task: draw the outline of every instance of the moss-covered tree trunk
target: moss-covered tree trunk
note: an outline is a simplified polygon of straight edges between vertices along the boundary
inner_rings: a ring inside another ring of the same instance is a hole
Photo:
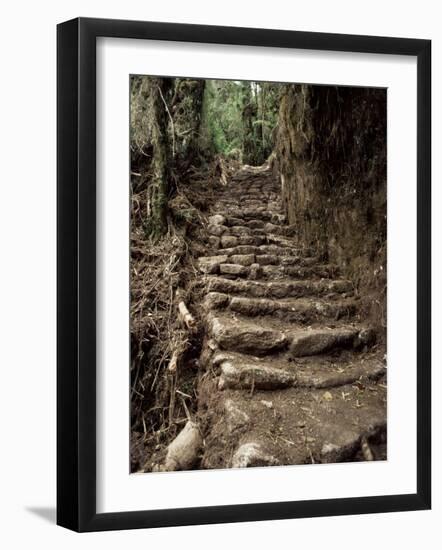
[[[181,170],[186,170],[191,165],[197,162],[199,151],[200,128],[202,119],[203,103],[205,84],[205,80],[181,79],[175,79],[175,84],[174,95],[171,104],[171,108],[173,119],[173,131],[175,135],[177,154],[176,163]]]
[[[147,115],[149,119],[150,140],[152,145],[151,176],[150,183],[147,190],[148,194],[148,219],[146,225],[148,233],[153,237],[159,237],[167,231],[168,178],[168,151],[167,128],[167,115],[165,99],[166,91],[166,84],[163,78],[154,78],[146,79],[144,85],[148,87],[146,94],[148,101]]]

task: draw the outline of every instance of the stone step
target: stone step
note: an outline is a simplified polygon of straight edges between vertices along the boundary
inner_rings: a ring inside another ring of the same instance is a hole
[[[252,229],[244,225],[231,225],[233,226],[228,226],[227,229],[223,235],[241,236],[242,235],[252,235]]]
[[[221,277],[211,276],[207,276],[206,280],[208,292],[218,292],[226,294],[238,294],[256,298],[276,298],[318,296],[332,296],[338,294],[344,294],[348,297],[352,291],[352,285],[350,281],[342,280],[321,280],[291,281],[263,282],[248,280],[233,280]]]
[[[207,221],[208,225],[225,225],[227,220],[226,216],[218,213],[212,215],[208,217]]]
[[[264,227],[259,229],[252,228],[252,232],[260,231],[268,235],[283,236],[291,236],[295,234],[295,230],[294,226],[285,225],[281,224],[276,224],[272,222],[265,222]]]
[[[253,253],[234,254],[230,255],[223,253],[223,249],[219,249],[217,254],[210,256],[203,256],[198,259],[197,263],[200,271],[207,274],[224,273],[236,274],[238,276],[246,276],[250,275],[250,268],[254,267],[257,274],[266,279],[277,278],[287,275],[298,278],[305,278],[309,276],[317,276],[328,277],[336,274],[336,269],[332,266],[323,266],[287,265],[283,263],[283,258],[275,256],[268,257],[267,255],[257,256]],[[290,259],[286,259],[286,264],[298,262],[302,264],[302,260],[296,257]],[[238,265],[235,272],[235,268],[229,269],[221,269],[221,264]],[[242,251],[247,251],[254,248],[247,245],[243,247]],[[249,270],[241,270],[241,266],[249,267]],[[279,266],[271,264],[279,262]]]
[[[252,185],[248,185],[243,182],[239,183],[235,185],[234,182],[236,180],[232,180],[232,184],[229,189],[229,196],[233,194],[240,197],[244,195],[244,194],[258,196],[262,193],[278,196],[279,188],[271,183],[259,181]]]
[[[211,337],[221,349],[229,350],[233,350],[244,353],[252,353],[255,355],[264,355],[277,352],[285,348],[289,345],[289,340],[281,331],[275,330],[269,327],[264,327],[253,323],[249,323],[226,317],[218,317],[213,315],[209,320],[209,332]]]
[[[216,223],[218,224],[209,224],[206,229],[207,233],[212,236],[220,237],[228,230],[227,226],[220,224]]]
[[[214,204],[214,208],[221,206],[226,209],[234,209],[241,212],[241,217],[245,217],[248,219],[253,219],[252,212],[255,211],[262,214],[266,212],[273,213],[284,213],[283,208],[283,203],[279,200],[271,199],[262,197],[264,198],[253,199],[243,199],[233,200],[229,203]],[[260,216],[256,217],[260,219]]]
[[[225,262],[221,262],[219,269],[219,274],[256,280],[264,280],[275,281],[288,278],[295,280],[300,280],[316,278],[332,278],[338,275],[336,266],[318,265],[312,267],[290,266],[277,266],[269,265],[261,266],[252,262],[248,264],[244,264],[245,258],[254,258],[253,254],[247,255],[233,255],[227,258]],[[235,257],[239,260],[235,264]]]
[[[289,354],[293,357],[302,357],[323,354],[342,349],[359,349],[364,346],[368,346],[373,344],[375,339],[375,333],[369,329],[358,327],[343,327],[331,328],[325,327],[323,328],[314,328],[296,331],[291,334],[291,342],[289,348]]]
[[[296,385],[296,373],[288,370],[277,368],[271,366],[256,364],[252,362],[239,364],[226,360],[221,365],[221,374],[218,387],[220,390],[227,389],[246,389],[269,390],[282,389]]]
[[[338,266],[326,264],[322,265],[318,264],[310,267],[302,266],[291,266],[283,265],[275,266],[273,265],[261,266],[259,274],[259,277],[267,280],[274,280],[289,277],[295,279],[320,278],[336,278],[339,274]]]
[[[246,190],[242,190],[239,192],[230,191],[228,196],[221,197],[221,196],[218,197],[219,199],[229,201],[235,201],[239,203],[247,203],[256,204],[259,206],[267,202],[281,202],[281,197],[277,194],[273,192],[266,190],[249,192]]]
[[[312,251],[309,249],[301,249],[295,241],[287,239],[287,240],[282,241],[278,244],[267,244],[259,246],[259,253],[268,254],[273,254],[281,256],[285,256],[293,254],[293,250],[298,254],[302,253],[304,255],[311,255]]]
[[[264,266],[272,265],[275,266],[288,266],[311,267],[321,263],[318,257],[310,256],[306,256],[310,251],[302,251],[296,248],[290,249],[284,249],[284,254],[274,254],[274,248],[270,249],[273,253],[267,253],[267,248],[262,249],[263,244],[251,244],[251,242],[262,243],[257,237],[248,237],[250,236],[236,237],[227,236],[220,239],[219,243],[222,247],[217,250],[216,255],[225,255],[231,258],[246,255],[253,255],[255,259],[254,263]],[[234,246],[226,247],[222,245],[227,244],[234,244]]]
[[[214,207],[218,207],[218,205],[231,206],[249,206],[261,208],[267,204],[275,204],[282,205],[281,198],[272,193],[261,193],[255,194],[243,194],[229,193],[229,197],[223,196],[217,197],[214,201]]]
[[[303,324],[311,323],[320,320],[331,319],[338,320],[344,318],[348,319],[355,315],[357,309],[356,302],[352,299],[344,299],[332,301],[328,300],[308,299],[277,300],[273,299],[240,297],[216,292],[209,292],[204,299],[204,306],[207,311],[214,309],[226,309],[242,315],[251,317],[264,316],[272,316],[276,318],[294,323]]]
[[[221,248],[232,248],[236,246],[246,245],[251,246],[260,246],[268,242],[266,235],[262,234],[255,234],[253,235],[240,235],[242,236],[225,235],[221,236],[220,243]]]
[[[224,276],[228,276],[233,279],[238,277],[247,278],[250,274],[250,266],[245,266],[238,264],[228,263],[224,263],[220,265],[220,274]]]
[[[288,235],[288,236],[274,234],[271,233],[266,234],[267,240],[267,244],[281,246],[286,248],[290,248],[295,247],[299,248],[299,244],[297,240],[292,236]],[[303,247],[304,254],[307,253],[313,253],[313,249],[307,247]],[[288,231],[291,232],[290,228]]]
[[[223,199],[216,201],[224,204],[236,204],[240,206],[260,207],[267,204],[276,204],[281,205],[281,201],[279,197],[272,193],[261,192],[257,193],[241,193],[243,194],[231,193],[227,199]]]
[[[281,213],[281,209],[278,207],[272,209],[267,206],[264,206],[252,208],[248,208],[243,205],[240,204],[236,205],[217,205],[215,209],[216,213],[227,219],[231,217],[241,219],[245,222],[248,221],[261,221],[275,223],[284,223],[286,217]]]
[[[263,228],[252,228],[246,225],[226,225],[218,223],[212,223],[207,226],[207,234],[214,236],[235,236],[237,237],[247,235],[251,236],[254,235],[271,235],[275,238],[279,236],[291,235],[293,234],[293,230],[292,226],[282,226],[269,223],[265,223]],[[288,240],[286,241],[280,241],[282,246],[291,247],[294,243]],[[235,218],[234,222],[240,222],[241,220]],[[212,217],[217,219],[218,215]]]
[[[254,322],[246,318],[238,318],[226,315],[209,313],[210,334],[221,350],[233,351],[260,356],[287,350],[288,356],[294,358],[324,354],[345,349],[358,350],[373,344],[375,340],[375,334],[371,329],[355,326],[345,326],[317,328],[294,328],[289,324],[276,324],[269,321],[265,324]]]
[[[212,360],[212,365],[221,372],[217,388],[222,390],[229,389],[240,389],[273,390],[294,387],[324,389],[352,384],[358,381],[361,385],[370,380],[377,380],[386,374],[385,364],[375,356],[362,357],[355,360],[337,365],[324,361],[312,362],[305,365],[296,365],[285,360],[270,358],[261,359],[232,353],[218,352]]]
[[[282,246],[273,244],[251,245],[239,245],[226,248],[222,248],[219,250],[219,254],[224,254],[229,256],[237,254],[254,254],[257,256],[263,255],[288,256],[307,256],[312,252],[309,250],[302,250],[293,243],[292,245],[284,245]]]
[[[259,199],[253,198],[243,198],[245,197],[238,198],[233,196],[226,198],[221,197],[214,201],[213,208],[217,208],[221,207],[228,208],[240,208],[251,207],[259,209],[263,209],[270,203],[276,203],[281,204],[281,201],[275,200],[268,197],[263,197]]]
[[[208,218],[209,224],[211,218],[215,218],[216,215],[220,217],[216,219],[221,219],[224,221],[220,222],[228,226],[243,225],[255,230],[262,229],[273,224],[276,228],[285,227],[285,217],[281,214],[273,214],[269,216],[269,220],[257,219],[250,219],[242,217],[239,213],[232,214],[226,213],[223,215],[217,214]]]
[[[229,227],[236,226],[240,226],[245,224],[244,220],[242,217],[234,215],[226,214],[226,220],[225,224]]]
[[[199,257],[197,261],[198,268],[201,273],[208,274],[212,274],[219,273],[219,268],[221,264],[228,261],[228,256],[220,254],[219,255]]]
[[[262,266],[292,266],[307,267],[314,266],[319,263],[318,258],[310,256],[302,256],[297,254],[295,255],[291,254],[288,249],[286,255],[267,254],[259,254],[255,255],[255,262]]]
[[[229,247],[221,248],[220,253],[228,256],[237,255],[250,254],[259,255],[267,253],[265,249],[263,251],[261,247],[267,245],[237,245]],[[285,250],[287,256],[290,254],[290,251]],[[226,240],[223,242],[227,242]]]
[[[258,229],[262,230],[268,222],[266,222],[262,220],[261,220],[254,219],[246,221],[242,220],[243,224],[250,228],[254,230]]]

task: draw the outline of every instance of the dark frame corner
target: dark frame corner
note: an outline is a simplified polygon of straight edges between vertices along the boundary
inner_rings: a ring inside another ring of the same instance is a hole
[[[92,531],[280,519],[429,509],[431,505],[431,115],[431,41],[425,40],[243,28],[81,18],[61,23],[57,29],[57,182],[57,286],[57,524],[76,531]],[[417,360],[417,494],[277,503],[270,503],[96,514],[96,412],[96,373],[95,368],[96,290],[95,271],[96,191],[95,171],[96,161],[96,37],[109,37],[292,48],[348,52],[404,55],[417,57],[418,86],[417,105],[417,213],[418,217]]]

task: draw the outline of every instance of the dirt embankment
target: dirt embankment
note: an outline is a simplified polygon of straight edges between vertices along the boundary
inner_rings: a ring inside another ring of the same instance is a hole
[[[380,329],[385,328],[386,268],[386,199],[386,89],[360,89],[326,86],[288,85],[281,99],[275,168],[280,173],[283,203],[290,224],[295,224],[301,241],[321,251],[325,259],[338,264],[342,270],[366,296],[367,312]]]

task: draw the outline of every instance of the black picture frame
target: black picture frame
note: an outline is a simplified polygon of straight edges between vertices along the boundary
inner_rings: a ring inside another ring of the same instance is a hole
[[[430,509],[431,503],[431,258],[431,40],[348,35],[165,23],[79,18],[57,25],[58,58],[57,63],[57,141],[58,178],[57,305],[58,332],[57,341],[57,523],[76,532],[266,520]],[[417,57],[417,381],[417,493],[367,497],[217,506],[110,513],[96,513],[96,240],[96,37],[110,37],[220,44],[293,48],[342,52],[390,54]]]

